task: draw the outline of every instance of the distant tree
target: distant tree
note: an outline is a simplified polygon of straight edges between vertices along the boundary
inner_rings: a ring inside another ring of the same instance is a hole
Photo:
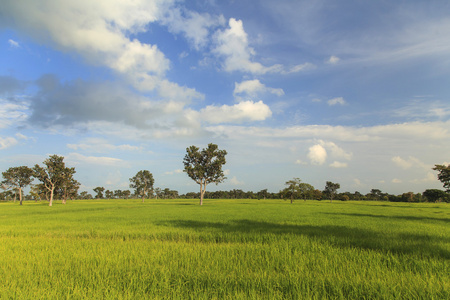
[[[70,168],[66,167],[63,170],[61,177],[60,185],[59,187],[60,193],[62,197],[62,203],[65,204],[68,198],[72,199],[76,197],[78,193],[78,190],[80,186],[80,183],[76,180],[75,180],[73,176],[76,172],[74,167]]]
[[[339,183],[335,183],[328,181],[326,183],[325,189],[323,193],[329,197],[331,203],[334,198],[338,189],[340,188],[340,184]]]
[[[163,196],[163,192],[161,188],[157,187],[154,191],[156,199],[164,197]]]
[[[130,197],[131,193],[129,190],[124,190],[122,193],[122,194],[124,198],[124,199],[128,199]]]
[[[423,192],[423,197],[425,197],[427,201],[432,202],[438,202],[445,201],[449,198],[448,194],[441,190],[435,189],[428,189]]]
[[[150,198],[153,193],[153,189],[154,181],[153,175],[147,170],[140,170],[134,177],[130,178],[130,188],[134,188],[135,190],[135,194],[141,196],[142,198],[142,203],[146,197]]]
[[[105,193],[105,197],[108,199],[112,199],[114,196],[114,192],[110,191],[111,190],[106,190]]]
[[[97,187],[92,190],[96,193],[97,193],[95,197],[97,199],[102,199],[104,198],[103,193],[105,190],[105,188],[103,187]]]
[[[80,196],[81,199],[92,199],[92,195],[90,193],[89,195],[87,191],[82,191],[79,196]]]
[[[444,188],[445,188],[447,193],[450,193],[450,164],[446,166],[444,165],[434,165],[436,166],[432,169],[439,172],[438,174],[438,178],[443,184]]]
[[[293,178],[293,179],[286,182],[287,183],[284,184],[288,186],[283,190],[282,191],[283,196],[290,199],[290,203],[292,204],[294,200],[294,199],[298,199],[301,197],[301,193],[300,188],[301,180],[298,178]]]
[[[262,199],[266,200],[266,198],[268,195],[268,189],[264,189],[260,191],[256,194],[258,195],[258,199],[264,198]]]
[[[186,149],[187,153],[185,156],[183,161],[184,165],[184,172],[200,186],[200,205],[203,205],[203,200],[206,188],[209,183],[213,183],[218,184],[222,182],[226,179],[223,172],[222,167],[226,162],[225,156],[227,155],[227,150],[219,150],[217,145],[210,143],[208,147],[199,151],[199,148],[195,146],[191,146]]]
[[[312,199],[317,200],[321,200],[322,198],[322,191],[321,191],[317,189],[315,189],[312,193]]]
[[[71,172],[72,168],[66,168],[64,161],[64,156],[52,155],[43,162],[44,168],[36,164],[33,169],[34,173],[34,177],[38,179],[42,183],[43,187],[49,191],[49,206],[52,206],[53,202],[54,194],[58,189],[63,187],[65,179],[67,177],[67,173]]]
[[[21,166],[19,167],[11,167],[6,171],[1,173],[4,179],[2,183],[13,188],[17,190],[19,194],[19,200],[21,206],[23,201],[22,192],[23,188],[29,185],[33,180],[33,170],[26,166]]]

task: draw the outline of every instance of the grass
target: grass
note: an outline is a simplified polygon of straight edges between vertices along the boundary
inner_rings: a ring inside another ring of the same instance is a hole
[[[206,200],[204,207],[197,206],[197,200],[147,200],[145,204],[137,200],[70,201],[65,205],[57,203],[51,208],[44,204],[25,202],[23,207],[10,203],[0,203],[0,299],[255,299],[450,299],[450,210],[448,204],[419,204],[376,202],[336,202],[300,201],[293,204],[278,200]]]

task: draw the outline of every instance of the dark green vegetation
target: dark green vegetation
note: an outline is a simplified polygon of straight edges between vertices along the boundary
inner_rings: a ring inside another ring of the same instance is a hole
[[[26,209],[12,203],[0,203],[0,299],[35,299],[106,299],[160,299],[164,298],[203,299],[225,298],[230,299],[299,299],[303,298],[334,299],[450,299],[450,211],[447,203],[340,202],[299,201],[292,204],[278,200],[210,200],[203,206],[197,206],[197,200],[152,200],[143,203],[139,200],[112,200],[68,201],[65,206],[56,201],[52,209],[45,203],[28,203]]]

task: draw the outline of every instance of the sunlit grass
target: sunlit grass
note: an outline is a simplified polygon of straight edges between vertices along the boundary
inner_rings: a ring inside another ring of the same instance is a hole
[[[86,299],[156,299],[160,298],[207,299],[215,298],[240,299],[358,298],[377,299],[450,299],[450,212],[448,204],[419,204],[375,202],[336,202],[300,201],[293,204],[278,200],[205,200],[205,206],[197,206],[197,200],[146,200],[145,204],[137,200],[71,201],[64,205],[57,203],[51,208],[44,204],[28,202],[23,206],[6,203],[0,203],[0,298],[33,299],[59,299],[63,298]]]

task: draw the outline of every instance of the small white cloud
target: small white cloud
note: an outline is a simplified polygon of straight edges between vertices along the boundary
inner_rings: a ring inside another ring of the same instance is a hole
[[[240,83],[235,82],[235,88],[233,93],[234,95],[241,94],[245,94],[252,97],[256,97],[258,94],[267,92],[280,96],[284,95],[284,93],[283,89],[271,88],[267,87],[263,84],[257,79],[253,80],[250,80],[244,81]]]
[[[11,147],[17,144],[18,142],[15,138],[11,137],[1,138],[0,136],[0,150],[3,150]]]
[[[177,170],[165,172],[164,174],[166,175],[170,175],[183,173],[183,170],[179,169],[177,169]]]
[[[392,180],[392,183],[402,183],[402,180],[395,178]]]
[[[309,158],[312,164],[319,165],[323,165],[325,162],[327,157],[327,153],[325,149],[322,145],[318,144],[309,148],[308,158]]]
[[[340,60],[340,58],[333,55],[333,56],[330,57],[327,61],[327,63],[332,64],[337,64]]]
[[[233,185],[244,185],[244,182],[243,181],[239,181],[236,177],[235,175],[233,178],[231,178],[229,182]]]
[[[73,164],[77,164],[82,163],[92,165],[113,166],[129,167],[128,163],[121,159],[108,157],[85,156],[78,153],[70,153],[70,154],[66,156],[68,162],[72,162]]]
[[[347,104],[343,97],[336,97],[338,98],[334,98],[327,101],[328,105],[332,106],[337,105],[345,105]]]
[[[308,163],[302,161],[302,160],[299,159],[295,161],[295,164],[303,165],[307,165]]]
[[[316,68],[316,67],[314,64],[306,62],[307,63],[296,65],[287,70],[281,72],[282,74],[286,74],[297,73],[303,71],[312,70]]]
[[[334,161],[331,165],[330,163],[330,167],[337,168],[345,168],[349,165],[347,163],[339,162],[338,161]]]
[[[261,101],[257,102],[249,101],[244,101],[239,103],[232,106],[225,105],[219,106],[221,107],[211,105],[201,110],[200,113],[203,120],[212,124],[225,123],[241,123],[247,121],[262,121],[270,117],[272,113],[269,107]]]
[[[11,39],[9,39],[8,42],[11,47],[15,48],[19,48],[20,46],[20,44],[18,42]]]
[[[412,167],[412,163],[411,161],[407,161],[398,156],[394,157],[393,156],[392,160],[396,165],[404,169],[408,169]]]

